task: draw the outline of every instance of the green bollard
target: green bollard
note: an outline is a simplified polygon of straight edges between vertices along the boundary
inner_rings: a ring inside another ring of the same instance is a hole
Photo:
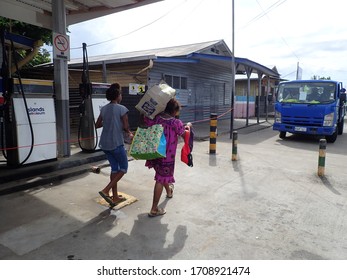
[[[238,157],[237,156],[237,149],[238,139],[238,135],[237,131],[234,131],[233,133],[232,140],[233,138],[232,143],[232,161],[237,161]]]

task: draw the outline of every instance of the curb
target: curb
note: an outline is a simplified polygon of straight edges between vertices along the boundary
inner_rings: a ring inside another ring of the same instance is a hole
[[[10,194],[16,192],[25,190],[43,185],[49,184],[66,179],[70,177],[77,176],[89,172],[92,168],[85,166],[80,167],[76,167],[66,170],[62,170],[48,174],[43,176],[39,176],[27,178],[20,180],[13,181],[2,186],[1,185],[0,196],[3,195]]]
[[[38,168],[38,166],[28,166],[26,170],[22,169],[15,169],[13,174],[7,174],[2,178],[0,178],[1,185],[0,190],[0,195],[10,194],[11,193],[24,190],[46,184],[51,184],[49,183],[60,181],[67,178],[83,174],[92,170],[92,166],[89,164],[97,162],[104,163],[106,157],[103,152],[98,155],[81,159],[62,159],[61,162],[57,161],[46,163],[46,166]]]

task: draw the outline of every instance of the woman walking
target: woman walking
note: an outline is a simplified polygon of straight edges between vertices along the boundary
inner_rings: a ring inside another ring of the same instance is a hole
[[[158,204],[164,187],[166,191],[167,198],[173,198],[173,184],[175,181],[174,176],[175,160],[178,141],[178,136],[184,137],[185,132],[185,128],[181,120],[176,118],[180,110],[180,105],[176,99],[171,99],[167,105],[165,111],[159,114],[152,120],[144,116],[144,122],[148,127],[156,124],[160,124],[163,126],[167,144],[166,149],[166,157],[152,160],[147,160],[145,165],[149,168],[154,168],[155,172],[155,181],[152,206],[148,216],[153,217],[163,215],[167,212],[162,208],[158,208]]]
[[[98,193],[110,204],[112,208],[121,202],[126,199],[118,195],[118,183],[123,176],[127,173],[128,167],[128,162],[127,153],[124,147],[124,138],[123,133],[125,132],[129,138],[134,137],[129,129],[128,116],[128,109],[124,106],[120,104],[122,97],[120,85],[118,83],[114,83],[106,90],[106,97],[110,102],[110,103],[102,107],[96,123],[96,128],[104,127],[101,134],[99,146],[106,155],[111,167],[110,181],[106,187]],[[110,192],[112,189],[112,196],[110,196]]]

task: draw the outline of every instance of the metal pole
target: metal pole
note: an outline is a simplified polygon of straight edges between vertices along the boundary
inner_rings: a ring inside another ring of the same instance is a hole
[[[325,164],[326,150],[326,146],[327,142],[326,139],[321,139],[319,143],[319,151],[318,168],[318,176],[324,176],[325,174]]]
[[[209,153],[211,154],[215,154],[216,152],[216,145],[217,127],[217,114],[215,113],[211,113],[210,118],[210,148]]]
[[[69,104],[68,70],[68,65],[66,60],[57,59],[53,59],[54,69],[55,95],[56,93],[56,114],[57,136],[57,140],[58,144],[57,147],[58,157],[68,157],[71,155],[70,140],[70,127]],[[53,30],[55,32],[66,35],[66,15],[65,4],[63,0],[56,0],[52,2]]]
[[[258,71],[258,93],[256,101],[257,113],[257,122],[259,125],[260,115],[260,102],[262,87],[262,73]]]
[[[270,90],[270,76],[268,76],[267,83],[266,98],[265,102],[266,110],[266,121],[268,121],[268,111],[269,103],[268,99]]]
[[[253,69],[249,67],[246,68],[247,78],[247,88],[246,105],[246,126],[250,125],[249,124],[249,99],[251,86],[250,85],[250,79]]]
[[[234,109],[235,89],[235,77],[236,73],[235,62],[235,40],[234,29],[235,22],[234,4],[234,0],[232,0],[232,64],[231,62],[232,74],[231,93],[231,111],[230,130],[230,139],[232,139],[233,132],[234,126]]]
[[[238,139],[238,135],[237,131],[235,131],[233,132],[232,147],[232,161],[237,161],[237,149]]]

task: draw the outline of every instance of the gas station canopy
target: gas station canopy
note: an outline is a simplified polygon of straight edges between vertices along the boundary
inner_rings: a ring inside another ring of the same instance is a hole
[[[153,3],[158,2],[163,0],[65,0],[64,2],[66,10],[66,24],[71,25],[103,16],[115,13]],[[0,0],[0,16],[27,23],[52,30],[52,2],[57,0]]]
[[[104,16],[158,2],[163,0],[0,0],[0,17],[8,18],[51,30],[60,35],[65,35],[67,30],[67,26]],[[67,59],[54,59],[54,74],[55,96],[57,137],[59,144],[57,148],[58,156],[62,157],[71,156],[70,150],[69,105],[68,74]]]

